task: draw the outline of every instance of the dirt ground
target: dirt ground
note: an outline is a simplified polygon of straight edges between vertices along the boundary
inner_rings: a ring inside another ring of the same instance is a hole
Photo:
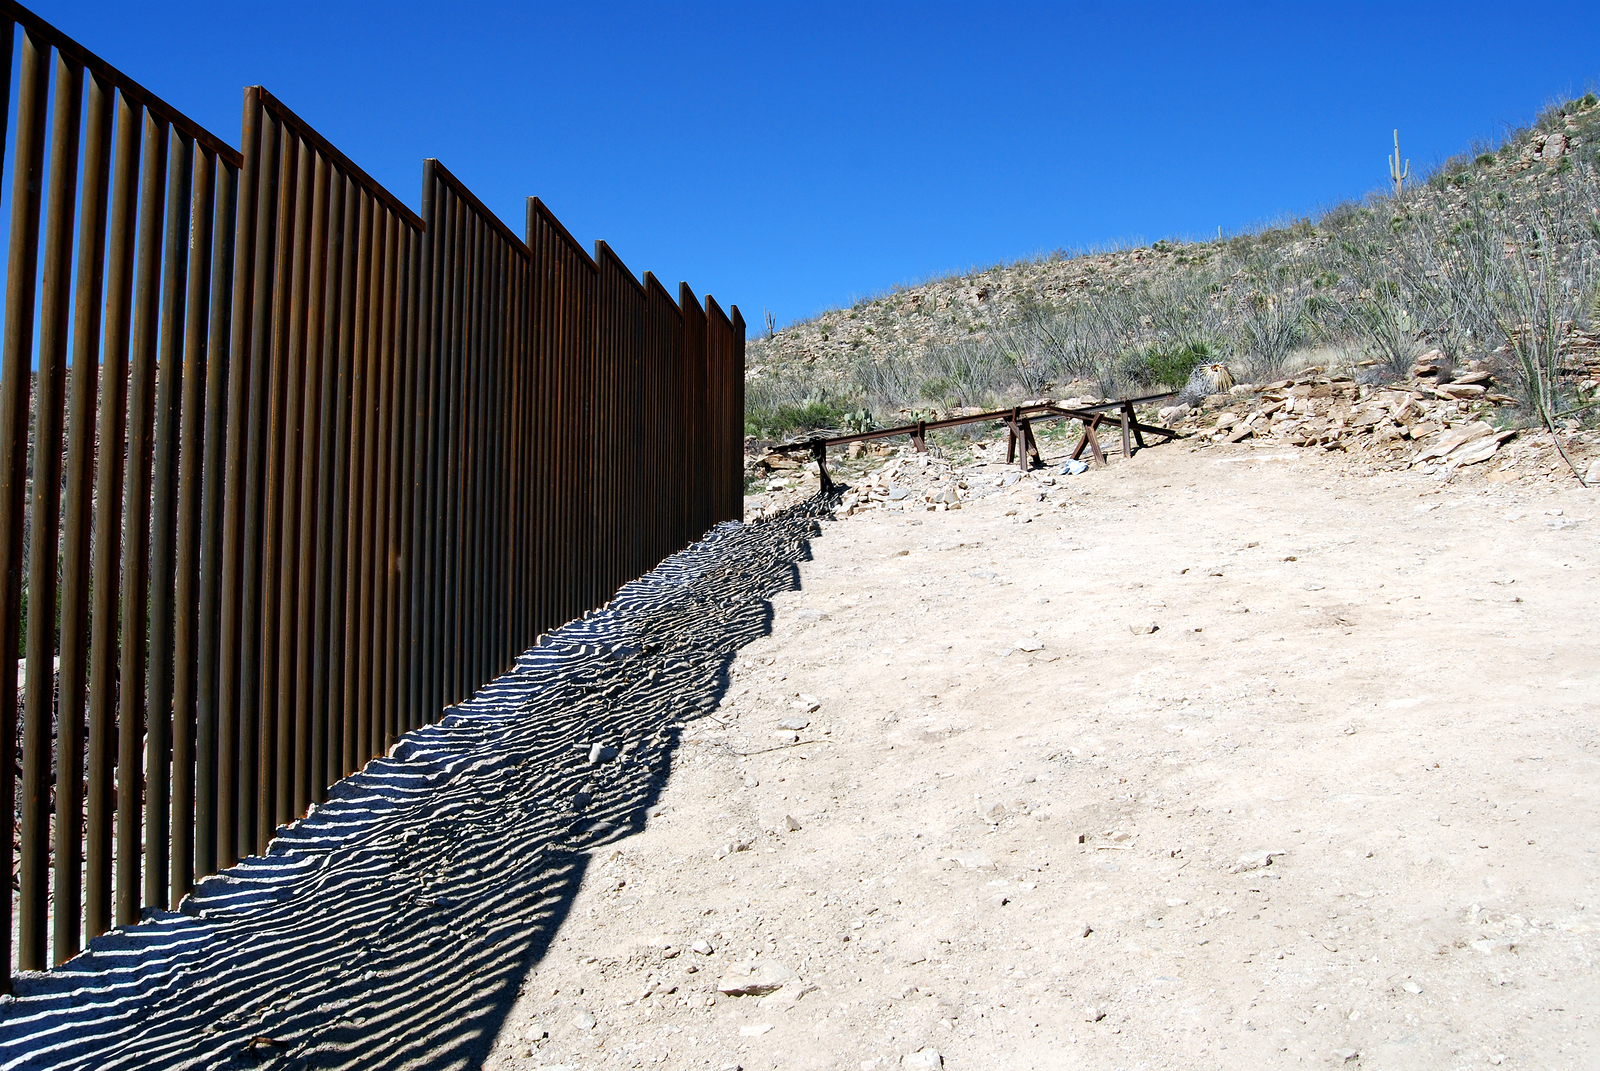
[[[1000,465],[966,473],[974,494],[958,510],[874,511],[825,525],[796,591],[775,598],[772,633],[742,651],[720,709],[690,726],[659,806],[643,832],[599,851],[562,933],[528,981],[488,1063],[491,1068],[1226,1068],[1294,1066],[1364,1068],[1594,1067],[1599,1046],[1600,646],[1596,644],[1597,493],[1577,487],[1449,483],[1408,473],[1349,475],[1314,452],[1176,444],[1078,476],[992,487]],[[741,980],[770,996],[721,994]]]

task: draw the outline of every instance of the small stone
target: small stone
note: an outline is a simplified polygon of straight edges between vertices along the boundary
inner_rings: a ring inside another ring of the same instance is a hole
[[[1317,591],[1324,590],[1325,585],[1315,582],[1306,582],[1303,586],[1306,591]]]
[[[1036,638],[1031,637],[1017,641],[1015,645],[1016,649],[1026,652],[1033,652],[1041,650],[1044,646],[1042,642]]]
[[[1504,1054],[1497,1053],[1489,1056],[1488,1060],[1493,1065],[1499,1066],[1504,1062],[1506,1058]]]
[[[799,733],[786,730],[780,730],[773,733],[773,737],[781,743],[793,744],[799,742],[800,738]]]
[[[740,1037],[757,1037],[765,1034],[774,1028],[771,1023],[760,1023],[741,1026],[740,1031]]]
[[[780,729],[794,731],[798,731],[806,729],[810,723],[808,718],[797,716],[780,719],[777,724]]]
[[[1349,1062],[1358,1060],[1360,1056],[1360,1052],[1355,1049],[1348,1048],[1336,1050],[1334,1054],[1341,1062]]]
[[[1242,873],[1267,867],[1280,852],[1260,851],[1243,853],[1230,869],[1231,873]]]
[[[1418,983],[1412,980],[1407,980],[1402,983],[1402,987],[1406,992],[1416,995],[1423,993],[1423,987]]]
[[[580,1030],[594,1030],[598,1024],[596,1017],[589,1011],[585,1009],[580,1009],[571,1020],[573,1026]]]
[[[1146,622],[1142,623],[1133,623],[1129,625],[1130,632],[1136,635],[1145,635],[1152,634],[1159,630],[1159,624],[1152,622]]]
[[[786,1012],[794,1007],[802,997],[817,991],[819,987],[813,984],[791,983],[774,992],[759,998],[759,1007]]]
[[[725,974],[718,985],[719,992],[731,996],[763,996],[777,990],[793,978],[793,974],[781,964],[768,960],[754,960],[736,965]]]
[[[609,761],[617,756],[617,749],[595,742],[591,747],[588,754],[588,764],[595,764]]]
[[[913,1071],[939,1071],[943,1066],[942,1056],[936,1051],[929,1049],[924,1049],[917,1052],[904,1055],[900,1062],[901,1067]]]
[[[986,869],[994,869],[995,864],[983,851],[968,851],[954,854],[950,858],[964,868],[981,870]]]
[[[998,824],[1008,812],[1003,804],[997,802],[982,810],[982,814],[985,819],[992,824]]]
[[[802,693],[797,696],[797,700],[794,704],[794,708],[804,713],[808,713],[815,712],[820,706],[820,702],[816,697]]]
[[[791,832],[797,832],[801,830],[802,826],[798,819],[791,815],[785,815],[784,822],[787,830]]]
[[[1092,1023],[1101,1021],[1105,1018],[1106,1012],[1102,1009],[1092,1006],[1084,1009],[1084,1016],[1086,1021]]]
[[[705,939],[700,939],[695,941],[689,946],[691,951],[699,955],[708,956],[714,953],[714,947]]]
[[[1086,938],[1094,932],[1090,924],[1086,922],[1082,922],[1070,928],[1068,932],[1080,938]]]
[[[746,775],[743,781],[744,788],[754,788],[759,787],[760,781],[751,775]]]
[[[828,616],[825,612],[815,609],[802,609],[796,612],[796,620],[802,623],[813,623],[828,620]]]

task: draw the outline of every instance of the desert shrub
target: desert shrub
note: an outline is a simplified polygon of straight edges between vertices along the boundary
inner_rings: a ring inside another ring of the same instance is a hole
[[[1172,350],[1153,346],[1145,351],[1144,358],[1148,382],[1177,389],[1185,384],[1196,366],[1217,361],[1217,357],[1210,346],[1200,340],[1184,344]]]
[[[844,427],[853,415],[851,409],[819,397],[797,405],[782,405],[769,409],[753,409],[747,404],[746,410],[745,433],[763,439],[779,439],[815,429]]]

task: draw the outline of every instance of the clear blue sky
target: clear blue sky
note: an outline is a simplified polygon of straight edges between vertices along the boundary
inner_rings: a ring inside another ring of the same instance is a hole
[[[605,238],[631,266],[740,305],[754,330],[768,307],[783,324],[893,285],[1055,249],[1213,234],[1357,196],[1384,183],[1393,127],[1415,172],[1532,117],[1549,100],[1584,93],[1600,75],[1600,23],[1577,4],[1194,5],[806,4],[697,5],[299,2],[276,4],[35,0],[39,13],[235,144],[243,85],[262,83],[414,207],[423,157],[436,155],[521,234],[524,196],[539,194],[582,242]]]

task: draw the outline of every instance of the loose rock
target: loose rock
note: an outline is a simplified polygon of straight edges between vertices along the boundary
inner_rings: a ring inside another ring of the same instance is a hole
[[[790,970],[777,962],[769,960],[754,960],[732,967],[719,982],[718,991],[729,996],[763,996],[779,989],[794,977]]]
[[[1264,868],[1270,865],[1274,858],[1284,853],[1265,850],[1243,853],[1236,862],[1230,869],[1230,873],[1242,873]]]
[[[953,854],[950,858],[961,866],[968,869],[994,869],[995,864],[986,853],[979,851],[968,851]]]

